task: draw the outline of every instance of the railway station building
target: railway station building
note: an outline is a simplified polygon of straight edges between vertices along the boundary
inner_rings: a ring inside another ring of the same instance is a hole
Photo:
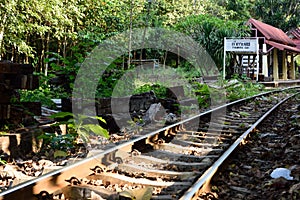
[[[224,78],[225,76],[225,61],[226,51],[233,51],[232,48],[237,48],[237,51],[235,51],[234,69],[234,73],[244,74],[253,79],[261,82],[276,81],[286,81],[299,79],[299,67],[295,61],[296,56],[300,56],[300,28],[285,33],[280,29],[267,24],[252,18],[250,18],[246,24],[250,26],[251,32],[251,37],[247,38],[240,38],[250,42],[236,42],[236,44],[230,40],[230,45],[235,45],[235,46],[227,47],[225,37],[224,48]],[[244,49],[244,51],[239,51],[238,48],[243,48],[237,45],[241,45],[248,49],[247,45],[250,47],[251,40],[256,41],[256,51],[248,51]]]

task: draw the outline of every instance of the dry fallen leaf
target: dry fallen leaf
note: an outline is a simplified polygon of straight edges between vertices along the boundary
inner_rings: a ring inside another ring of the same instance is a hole
[[[143,188],[130,190],[127,190],[119,193],[120,197],[124,197],[131,198],[133,200],[150,200],[152,196],[152,194],[153,188],[151,187],[147,187]]]

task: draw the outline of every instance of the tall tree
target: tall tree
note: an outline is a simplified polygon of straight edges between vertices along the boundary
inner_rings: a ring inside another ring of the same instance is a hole
[[[47,51],[50,51],[50,43],[58,40],[69,39],[74,38],[75,35],[73,31],[74,25],[66,11],[70,12],[70,9],[66,9],[64,2],[60,0],[38,1],[40,0],[12,0],[10,1],[3,1],[1,5],[4,9],[0,11],[0,15],[4,18],[0,26],[3,36],[0,40],[1,47],[0,52],[2,59],[7,59],[16,62],[28,62],[33,63],[35,59],[39,71],[46,71],[44,60]]]
[[[287,31],[293,28],[299,27],[300,25],[300,1],[298,0],[256,0],[252,15],[256,18],[268,24],[272,25],[281,29],[284,31]]]
[[[239,21],[229,21],[210,15],[198,15],[196,16],[190,16],[184,19],[175,26],[176,29],[189,35],[201,45],[210,55],[213,59],[220,70],[222,69],[223,55],[224,43],[223,45],[224,37],[244,37],[249,35],[248,27],[243,25],[243,22]]]
[[[232,20],[248,20],[250,16],[250,10],[252,10],[254,5],[254,0],[215,0],[216,4],[219,6],[224,8],[227,12],[231,13],[230,18]]]

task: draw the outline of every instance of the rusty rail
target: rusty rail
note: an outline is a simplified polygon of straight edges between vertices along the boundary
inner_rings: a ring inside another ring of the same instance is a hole
[[[182,148],[175,144],[169,144],[164,140],[169,137],[173,137],[181,132],[184,132],[182,128],[183,124],[188,123],[194,120],[209,114],[235,105],[244,103],[254,98],[255,98],[272,94],[275,92],[279,93],[279,92],[284,90],[276,90],[278,91],[269,92],[240,100],[218,107],[177,123],[161,128],[129,141],[103,151],[90,157],[58,170],[54,171],[32,180],[17,185],[1,193],[0,194],[0,200],[35,200],[39,198],[42,199],[52,199],[51,195],[62,193],[63,188],[66,188],[70,183],[66,181],[76,177],[87,177],[96,172],[94,171],[97,167],[109,169],[114,169],[119,165],[126,169],[133,167],[129,165],[123,164],[123,161],[129,158],[132,159],[133,155],[140,153],[135,153],[135,149],[138,144],[152,146],[154,150],[158,148],[160,150],[173,148],[178,151]],[[181,198],[184,199],[190,199],[202,187],[203,183],[207,182],[207,178],[219,167],[219,164],[214,164],[195,184],[190,191]],[[260,119],[259,122],[255,122],[226,152],[227,156],[221,156],[217,162],[219,163],[227,157],[233,150],[251,131],[262,119]],[[182,162],[172,161],[173,164],[198,168],[200,169],[202,164],[206,163],[198,163],[186,165]],[[108,172],[100,176],[106,177],[109,176],[113,183],[119,177],[111,178],[115,176]],[[151,173],[164,173],[163,171],[151,170],[147,172],[151,177]],[[180,173],[177,174],[169,172],[169,176],[176,175],[190,176],[188,174]],[[186,156],[196,160],[198,158],[204,159],[205,156]],[[206,144],[199,143],[198,145],[205,147]],[[211,134],[214,137],[214,133],[207,133],[207,137]],[[197,139],[198,136],[188,133]],[[163,162],[158,159],[152,162]],[[214,155],[210,155],[206,157],[214,158]],[[189,145],[188,141],[180,141],[179,142],[185,142]],[[185,185],[187,183],[183,182],[181,184]],[[166,198],[171,198],[167,194]],[[268,113],[273,111],[268,111],[264,116]],[[181,149],[187,149],[186,146]],[[216,149],[212,151],[220,151]],[[225,134],[224,137],[228,137]],[[169,157],[172,157],[171,153]],[[139,157],[135,157],[137,160]],[[104,184],[110,184],[108,182]]]

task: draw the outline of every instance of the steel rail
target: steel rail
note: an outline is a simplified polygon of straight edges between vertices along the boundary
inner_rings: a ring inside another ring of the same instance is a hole
[[[87,176],[91,173],[90,166],[96,166],[101,164],[101,160],[108,154],[114,153],[125,150],[127,153],[129,148],[131,150],[132,145],[136,142],[149,138],[163,131],[168,130],[205,115],[233,105],[241,103],[254,98],[270,94],[271,93],[280,92],[287,89],[292,89],[298,87],[290,87],[292,88],[281,89],[262,93],[254,96],[241,99],[220,106],[196,115],[190,118],[165,127],[159,129],[151,132],[142,136],[123,143],[111,148],[85,159],[74,163],[66,167],[48,173],[32,180],[24,182],[9,189],[1,193],[0,194],[0,200],[35,200],[36,198],[33,194],[38,194],[42,191],[47,189],[48,193],[54,192],[68,185],[65,180],[75,175],[73,170],[80,166],[80,170],[76,170],[76,176],[80,176],[83,177]]]
[[[231,154],[238,146],[240,144],[244,141],[249,134],[250,133],[267,117],[276,109],[282,104],[288,100],[289,99],[299,94],[300,94],[300,92],[297,93],[292,95],[284,99],[278,103],[269,110],[261,117],[248,129],[230,146],[228,150],[227,149],[218,160],[208,169],[205,172],[194,184],[193,186],[189,188],[189,190],[185,192],[185,194],[179,199],[182,200],[188,200],[193,199],[194,195],[198,193],[198,192],[204,185],[208,183],[217,171],[218,169]]]

